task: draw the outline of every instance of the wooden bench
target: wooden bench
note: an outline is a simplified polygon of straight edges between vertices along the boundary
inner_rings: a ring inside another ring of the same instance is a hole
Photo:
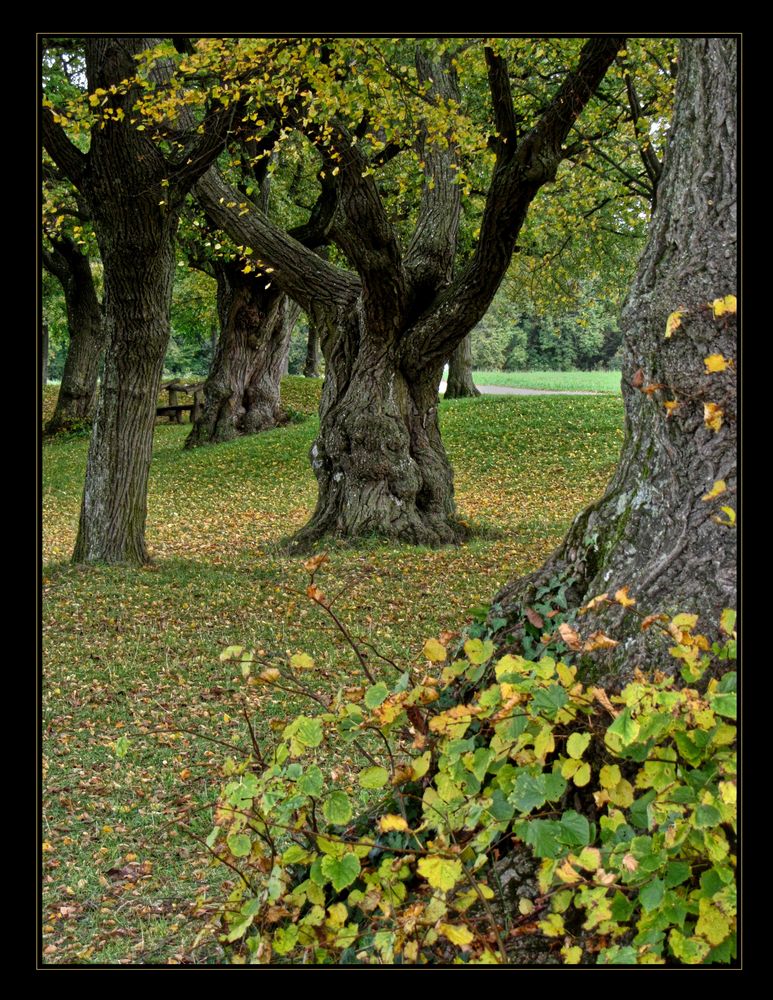
[[[156,417],[167,416],[171,423],[182,424],[182,415],[187,412],[191,414],[191,423],[195,422],[199,417],[203,406],[204,388],[204,383],[185,385],[177,379],[160,388],[168,393],[169,401],[168,405],[156,407]],[[191,394],[195,402],[191,404],[178,404],[178,393]]]

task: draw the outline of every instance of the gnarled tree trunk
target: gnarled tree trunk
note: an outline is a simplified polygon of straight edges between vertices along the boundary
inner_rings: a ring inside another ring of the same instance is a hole
[[[443,397],[447,399],[472,397],[482,395],[473,381],[472,372],[472,357],[471,334],[467,334],[455,350],[449,360],[449,370],[446,390]]]
[[[303,375],[308,378],[315,378],[319,376],[319,336],[316,324],[309,318],[308,328],[307,349],[303,370]]]
[[[51,251],[44,251],[42,259],[46,269],[58,279],[64,292],[69,334],[69,346],[56,407],[45,429],[45,434],[52,434],[81,425],[93,419],[96,396],[99,365],[105,342],[101,307],[99,303],[88,257],[83,255],[73,241],[66,236],[51,241]]]
[[[736,485],[736,387],[733,367],[708,374],[705,359],[712,355],[736,359],[736,314],[715,317],[710,302],[736,292],[736,42],[731,39],[693,39],[682,42],[673,126],[648,242],[623,312],[624,347],[623,392],[626,411],[625,439],[618,469],[603,498],[579,514],[562,545],[539,572],[506,587],[495,600],[515,625],[536,588],[560,577],[573,581],[568,593],[574,606],[626,586],[640,613],[699,613],[700,631],[715,632],[722,608],[735,606],[736,534],[718,507],[733,504]],[[668,645],[656,628],[642,631],[639,620],[616,603],[606,607],[588,625],[622,641],[618,647],[585,655],[586,673],[612,683],[625,683],[635,667],[673,667]],[[717,481],[724,481],[728,490],[717,499],[704,499]],[[672,312],[681,311],[681,324],[666,337],[667,320]]]
[[[312,519],[294,539],[294,548],[306,548],[321,536],[362,537],[374,535],[430,546],[458,542],[467,536],[457,520],[453,496],[453,473],[440,437],[437,415],[437,389],[443,364],[439,361],[415,374],[401,366],[397,337],[386,347],[382,337],[370,337],[361,309],[355,309],[341,318],[327,341],[325,321],[320,322],[327,369],[320,407],[320,432],[309,454],[320,492]]]
[[[212,264],[217,281],[217,304],[221,330],[212,367],[204,387],[204,407],[186,442],[187,448],[231,440],[240,435],[259,432],[283,423],[285,418],[280,403],[280,385],[290,334],[287,312],[287,298],[279,288],[265,289],[266,280],[251,274],[245,275],[239,263],[218,261]]]

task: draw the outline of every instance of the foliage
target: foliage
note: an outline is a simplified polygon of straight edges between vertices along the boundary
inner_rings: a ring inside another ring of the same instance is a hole
[[[425,642],[423,663],[377,679],[362,663],[370,684],[342,687],[324,699],[315,693],[315,663],[304,654],[272,660],[238,646],[226,648],[220,659],[237,661],[247,684],[304,693],[323,709],[288,721],[270,753],[257,747],[244,760],[229,760],[207,848],[240,878],[220,911],[221,935],[236,963],[508,963],[507,929],[554,938],[565,964],[729,963],[735,956],[736,674],[729,669],[700,689],[676,684],[674,676],[642,673],[617,696],[581,683],[571,653],[615,642],[597,631],[585,639],[567,622],[546,624],[534,610],[534,621],[546,630],[541,649],[555,645],[556,655],[533,660],[508,654],[495,659],[494,643],[480,635],[448,648],[450,635]],[[724,612],[721,643],[694,633],[697,615],[651,616],[641,627],[659,627],[670,640],[685,685],[699,684],[713,658],[724,670],[735,657],[734,612]],[[535,895],[522,897],[516,914],[498,894],[497,857],[511,845],[528,846],[539,863]],[[348,745],[361,762],[344,771],[322,772],[327,745]],[[341,626],[314,578],[325,555],[305,563],[312,575],[307,595]],[[636,603],[624,587],[614,599],[627,608]],[[355,818],[358,802],[372,792],[368,809]]]
[[[609,304],[599,301],[595,293],[586,288],[573,307],[564,306],[563,311],[540,309],[529,303],[514,301],[510,289],[513,282],[507,281],[496,296],[485,316],[472,332],[473,366],[478,369],[517,371],[543,370],[600,369],[619,368],[622,334],[617,327],[617,316]]]

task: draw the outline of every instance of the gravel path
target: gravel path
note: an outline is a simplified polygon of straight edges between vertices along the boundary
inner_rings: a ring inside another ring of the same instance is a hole
[[[569,395],[577,396],[594,395],[600,395],[601,393],[590,391],[568,390],[547,390],[528,388],[522,388],[505,386],[483,385],[477,385],[477,387],[482,394],[491,395]],[[446,381],[440,382],[439,392],[444,394],[446,387]]]

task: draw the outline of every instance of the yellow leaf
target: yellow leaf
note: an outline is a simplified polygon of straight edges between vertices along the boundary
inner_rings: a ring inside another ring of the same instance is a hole
[[[401,816],[393,814],[387,814],[379,818],[379,828],[380,832],[385,833],[391,831],[406,831],[409,829],[407,821]]]
[[[727,489],[726,483],[723,479],[718,481],[715,481],[713,486],[709,492],[703,495],[701,499],[704,501],[710,500],[724,493]]]
[[[704,358],[705,370],[706,374],[717,372],[721,372],[732,365],[732,361],[725,358],[721,353],[715,353]]]
[[[433,638],[426,641],[423,648],[424,656],[432,662],[442,662],[446,660],[447,656],[447,649],[436,639]]]
[[[704,406],[704,425],[716,432],[721,428],[724,414],[723,410],[716,403],[706,403]]]
[[[681,320],[686,311],[686,307],[680,305],[679,309],[671,313],[668,317],[667,321],[665,337],[670,338],[675,330],[681,326]]]
[[[573,868],[568,859],[567,859],[556,869],[555,873],[563,883],[573,884],[581,879],[580,874]]]
[[[619,589],[615,594],[615,599],[622,607],[630,607],[636,604],[636,601],[628,595],[628,586]]]
[[[290,660],[290,665],[295,669],[310,669],[314,667],[314,661],[307,653],[294,653]]]
[[[521,898],[518,904],[518,908],[521,915],[528,915],[534,911],[535,907],[534,903],[529,899],[525,898]]]
[[[711,305],[713,312],[715,318],[725,314],[735,314],[737,310],[737,300],[734,295],[730,294],[712,301]]]
[[[454,944],[459,945],[463,947],[468,945],[475,939],[473,934],[465,925],[451,925],[444,923],[440,923],[436,929]]]

